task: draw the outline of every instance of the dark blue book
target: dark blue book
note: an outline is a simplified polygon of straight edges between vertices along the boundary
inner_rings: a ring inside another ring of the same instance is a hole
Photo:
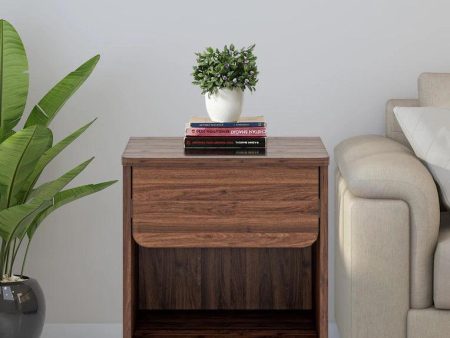
[[[265,127],[266,125],[265,121],[263,116],[257,116],[253,117],[241,117],[240,121],[234,122],[216,122],[212,121],[208,118],[198,117],[193,117],[189,123],[190,127],[195,128],[228,128],[241,127],[239,128],[246,127]]]

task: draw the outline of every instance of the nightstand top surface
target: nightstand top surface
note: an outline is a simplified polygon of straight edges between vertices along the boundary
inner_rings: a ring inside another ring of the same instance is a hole
[[[210,149],[208,155],[190,154],[186,154],[184,150],[183,141],[183,137],[131,137],[122,156],[122,161],[123,165],[141,165],[148,161],[167,159],[182,160],[193,159],[203,161],[210,159],[225,159],[229,160],[238,159],[266,160],[275,159],[288,159],[309,162],[319,165],[327,165],[329,162],[329,157],[326,149],[320,137],[269,137],[267,140],[267,148],[265,154],[261,155],[232,155],[214,154]]]

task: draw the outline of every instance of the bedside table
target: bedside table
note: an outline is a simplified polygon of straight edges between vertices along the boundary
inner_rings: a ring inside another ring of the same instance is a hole
[[[268,337],[272,336],[295,337],[327,337],[327,268],[328,154],[319,138],[269,138],[266,154],[261,156],[189,155],[184,154],[183,138],[131,138],[123,155],[124,227],[123,244],[124,256],[124,338],[141,337]]]

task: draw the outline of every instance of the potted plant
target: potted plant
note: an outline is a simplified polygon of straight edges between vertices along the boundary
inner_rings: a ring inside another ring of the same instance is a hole
[[[36,183],[46,167],[54,158],[85,131],[94,121],[88,123],[58,142],[53,142],[53,133],[48,126],[64,104],[89,76],[99,60],[98,55],[90,59],[55,85],[34,107],[25,122],[23,129],[14,131],[23,114],[27,97],[29,80],[27,58],[24,47],[19,35],[11,24],[4,20],[0,20],[0,96],[0,236],[1,240],[0,253],[0,338],[38,338],[41,334],[45,316],[45,303],[43,294],[37,281],[24,275],[24,268],[30,245],[35,233],[48,215],[61,206],[110,186],[114,181],[84,185],[73,188],[65,189],[66,185],[85,169],[92,159],[85,161],[53,181],[42,184]],[[18,254],[23,245],[25,252],[21,264],[17,265]]]
[[[258,81],[257,77],[258,73],[256,62],[256,57],[253,53],[255,45],[237,50],[232,43],[229,47],[227,45],[221,50],[209,47],[204,52],[197,53],[197,65],[193,67],[193,71],[192,75],[194,79],[193,84],[198,85],[205,96],[205,100],[207,111],[212,121],[219,122],[234,122],[238,120],[242,112],[243,98],[243,92],[246,88],[253,92]]]

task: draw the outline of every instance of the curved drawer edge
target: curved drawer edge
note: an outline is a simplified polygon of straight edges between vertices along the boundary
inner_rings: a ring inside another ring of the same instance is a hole
[[[153,232],[151,233],[133,232],[133,238],[139,246],[150,248],[302,248],[311,246],[318,239],[318,232],[308,232],[294,233],[296,232],[283,233],[225,232],[178,232],[174,233],[166,232],[157,233]]]

